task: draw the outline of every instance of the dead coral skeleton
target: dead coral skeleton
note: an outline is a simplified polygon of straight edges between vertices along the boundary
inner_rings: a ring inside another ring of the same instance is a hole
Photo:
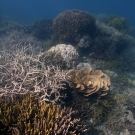
[[[35,56],[33,49],[30,45],[28,46],[24,46],[18,45],[14,47],[14,48],[11,52],[7,51],[4,50],[0,52],[1,57],[0,68],[0,96],[11,96],[18,94],[25,94],[29,92],[32,93],[40,93],[41,95],[41,99],[42,101],[46,101],[57,102],[61,96],[60,93],[60,89],[65,89],[64,84],[65,86],[65,73],[58,68],[59,67],[49,66],[45,66],[45,63],[39,60],[40,54]]]

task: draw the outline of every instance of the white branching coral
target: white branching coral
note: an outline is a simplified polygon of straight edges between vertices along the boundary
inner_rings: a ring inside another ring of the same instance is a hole
[[[40,54],[35,56],[33,50],[31,46],[25,46],[18,45],[10,52],[4,51],[4,50],[0,52],[0,57],[1,55],[0,62],[0,96],[11,96],[11,97],[17,94],[36,93],[40,93],[42,101],[57,102],[61,96],[60,94],[60,90],[64,89],[66,79],[65,78],[65,72],[61,71],[58,67],[50,66],[45,66],[44,62],[41,62],[39,59]]]

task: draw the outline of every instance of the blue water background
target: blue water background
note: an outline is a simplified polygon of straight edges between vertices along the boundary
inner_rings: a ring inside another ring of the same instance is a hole
[[[53,19],[60,13],[70,9],[78,9],[87,11],[93,14],[110,14],[119,15],[128,18],[135,27],[135,0],[0,0],[0,16],[4,17],[3,16],[22,23],[31,23],[36,20],[44,18]]]

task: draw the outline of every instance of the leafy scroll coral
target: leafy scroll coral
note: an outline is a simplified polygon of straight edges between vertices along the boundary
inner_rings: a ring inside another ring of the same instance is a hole
[[[93,70],[90,68],[83,68],[79,70],[72,70],[67,74],[67,78],[69,82],[71,88],[72,88],[78,91],[83,93],[84,96],[88,96],[94,93],[96,93],[100,95],[101,96],[105,96],[108,92],[110,84],[111,84],[110,79],[109,77],[100,70]]]

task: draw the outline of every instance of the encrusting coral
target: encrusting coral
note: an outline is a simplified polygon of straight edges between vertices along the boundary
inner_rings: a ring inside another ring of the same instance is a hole
[[[66,108],[66,107],[62,109],[59,105],[51,104],[53,103],[40,102],[38,95],[29,95],[21,96],[23,95],[15,97],[13,101],[12,102],[10,98],[5,100],[4,98],[2,99],[1,97],[0,102],[1,100],[0,109],[0,125],[1,129],[0,130],[0,134],[8,134],[10,135],[12,131],[12,135],[27,135],[25,134],[34,135],[78,135],[82,133],[87,131],[87,130],[86,126],[80,125],[79,124],[80,119],[76,118],[73,114],[77,113],[70,108]]]
[[[69,71],[69,72],[66,77],[67,77],[68,81],[69,81],[70,87],[80,92],[82,92],[84,96],[88,96],[94,93],[96,93],[101,96],[105,96],[108,92],[110,84],[111,84],[110,79],[109,77],[100,70],[93,70],[90,68],[82,68],[79,70],[73,70]]]

